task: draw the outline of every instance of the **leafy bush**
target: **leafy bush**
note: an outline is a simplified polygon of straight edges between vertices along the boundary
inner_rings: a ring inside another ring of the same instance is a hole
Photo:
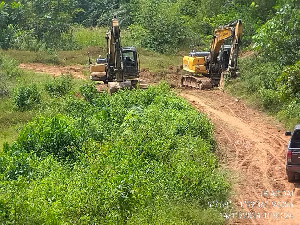
[[[299,45],[300,21],[299,10],[291,5],[287,4],[280,8],[279,8],[275,16],[264,24],[257,32],[257,33],[254,37],[255,45],[254,45],[257,49],[261,50],[261,53],[267,61],[271,60],[276,62],[282,65],[291,65],[295,63],[300,58],[299,48],[295,47]]]
[[[14,94],[13,98],[15,107],[19,110],[23,111],[24,110],[28,110],[39,104],[41,99],[41,95],[36,85],[34,83],[33,85],[27,86],[22,86],[14,90]]]
[[[254,99],[265,109],[273,114],[277,114],[278,118],[284,122],[287,126],[292,127],[291,123],[299,123],[296,110],[298,103],[297,103],[300,96],[300,91],[299,87],[300,83],[299,77],[299,62],[296,62],[294,65],[282,67],[274,62],[267,62],[259,56],[260,57],[248,57],[240,60],[240,64],[241,76],[238,81],[230,81],[228,89],[234,93],[234,94],[242,96],[252,100]],[[294,118],[290,115],[295,115]]]
[[[19,76],[23,73],[21,69],[18,68],[18,62],[16,60],[4,55],[2,56],[0,56],[0,69],[3,74],[4,75],[10,78]]]
[[[2,176],[1,179],[6,180],[17,180],[19,176],[25,177],[29,179],[33,178],[34,170],[32,165],[35,161],[36,160],[33,156],[23,152],[17,151],[11,152],[9,147],[8,144],[4,144],[4,152],[0,153],[0,165],[1,169],[0,171]]]
[[[282,106],[281,102],[280,101],[280,97],[277,91],[269,89],[261,89],[260,91],[259,89],[259,94],[263,107],[271,111],[276,112],[280,110]]]
[[[0,158],[0,193],[0,204],[3,209],[0,213],[0,220],[9,223],[70,223],[74,224],[91,223],[156,223],[175,223],[179,221],[185,224],[192,222],[198,224],[218,224],[223,222],[219,215],[221,209],[215,208],[208,209],[208,201],[226,201],[229,193],[229,185],[224,176],[218,169],[216,158],[213,154],[214,144],[211,125],[204,115],[200,114],[185,101],[170,92],[170,87],[165,84],[145,90],[121,90],[111,96],[105,93],[95,95],[92,85],[82,86],[82,92],[86,100],[68,97],[62,110],[67,115],[56,115],[52,117],[40,117],[25,126],[15,143],[6,146],[4,154]],[[15,167],[18,163],[11,160],[12,155],[25,155],[20,158],[22,167],[27,168],[24,173],[18,172],[16,176],[4,181],[7,171],[16,171]],[[219,218],[202,216],[202,213],[209,213]],[[71,159],[72,167],[68,163]]]
[[[19,135],[17,142],[18,143],[11,147],[16,151],[34,152],[37,156],[46,156],[44,155],[52,154],[60,160],[70,161],[74,161],[76,159],[76,155],[84,143],[85,140],[81,130],[76,127],[75,121],[68,117],[60,115],[58,115],[52,118],[45,118],[41,117],[30,123],[26,125]]]
[[[81,95],[85,98],[86,101],[90,102],[97,97],[98,94],[95,83],[91,83],[89,84],[85,84],[80,87],[80,91]]]
[[[21,69],[18,68],[18,62],[15,60],[7,56],[3,55],[1,56],[0,57],[0,97],[8,95],[10,92],[10,87],[13,82],[13,79],[19,76],[23,73]]]
[[[300,98],[300,61],[299,61],[294,64],[296,65],[288,66],[284,67],[283,71],[281,74],[277,79],[277,89],[278,89],[281,96],[281,101],[286,102],[290,100],[292,101]]]
[[[143,47],[160,52],[176,52],[177,49],[182,42],[186,35],[183,24],[185,20],[181,19],[180,9],[180,4],[176,2],[172,2],[164,0],[162,1],[154,1],[148,1],[146,2],[142,1],[137,4],[137,8],[134,19],[135,23],[131,26],[130,25],[130,30],[132,37],[138,37],[138,41]]]
[[[7,86],[7,77],[5,77],[0,71],[0,97],[1,97],[5,96],[9,94],[9,88]]]
[[[296,123],[297,124],[298,124],[300,120],[300,104],[299,100],[295,100],[284,106],[282,110],[278,113],[278,118],[283,121],[286,125],[288,127],[291,129],[293,129]]]
[[[45,85],[45,90],[47,91],[49,95],[53,97],[57,97],[62,96],[68,93],[72,88],[72,79],[73,79],[71,75],[63,75],[58,78],[54,77],[53,81],[46,84]]]

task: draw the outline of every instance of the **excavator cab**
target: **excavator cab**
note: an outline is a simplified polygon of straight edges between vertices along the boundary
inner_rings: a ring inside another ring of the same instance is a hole
[[[222,70],[223,71],[227,70],[229,63],[231,49],[231,45],[222,45],[221,50],[220,48],[218,60],[221,62]]]
[[[138,76],[138,61],[136,49],[133,47],[123,47],[122,50],[122,56],[123,68],[124,78],[126,79],[130,79],[137,78]]]

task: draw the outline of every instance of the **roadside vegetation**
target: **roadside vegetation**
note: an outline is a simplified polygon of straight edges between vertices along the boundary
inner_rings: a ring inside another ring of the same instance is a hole
[[[300,22],[299,9],[293,7],[287,4],[283,7],[278,9],[274,17],[269,20],[258,30],[253,38],[254,42],[253,47],[255,51],[247,57],[243,57],[240,61],[241,77],[228,85],[229,90],[234,94],[245,98],[260,106],[268,112],[276,116],[288,127],[292,129],[295,124],[300,122],[300,51],[299,47],[300,41],[299,35],[300,31]]]

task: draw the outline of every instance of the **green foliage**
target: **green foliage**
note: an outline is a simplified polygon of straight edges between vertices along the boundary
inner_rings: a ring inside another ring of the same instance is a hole
[[[75,22],[81,24],[87,27],[90,27],[98,25],[103,26],[107,26],[109,23],[113,15],[117,15],[121,18],[121,26],[124,22],[126,25],[126,20],[130,19],[125,17],[129,16],[130,9],[126,8],[130,5],[130,1],[110,0],[94,1],[96,0],[78,0],[75,2],[76,6],[76,13],[72,20]]]
[[[91,83],[89,84],[85,84],[80,87],[80,92],[82,96],[83,96],[86,101],[91,102],[92,102],[92,100],[96,98],[98,94],[95,83]]]
[[[278,10],[275,16],[264,24],[257,32],[258,33],[254,36],[255,44],[254,46],[260,50],[262,54],[266,61],[273,61],[278,63],[282,65],[293,65],[298,59],[299,61],[300,53],[298,46],[300,41],[299,37],[300,29],[300,19],[299,10],[287,4]]]
[[[12,146],[10,151],[17,151],[34,152],[38,156],[43,156],[51,154],[60,160],[69,161],[74,161],[81,147],[84,143],[84,138],[81,130],[77,128],[75,122],[70,118],[65,116],[57,115],[52,118],[45,118],[41,117],[30,123],[26,125],[20,133],[16,144]]]
[[[254,100],[266,110],[274,114],[277,114],[278,118],[284,122],[289,127],[293,127],[292,123],[299,123],[299,117],[296,111],[298,110],[298,102],[300,95],[299,84],[300,86],[299,62],[297,62],[292,66],[287,66],[283,67],[273,62],[265,62],[265,60],[260,57],[254,56],[240,60],[241,77],[236,81],[229,81],[228,89],[235,94]]]
[[[240,65],[241,73],[241,77],[238,82],[234,82],[229,87],[234,93],[253,99],[261,105],[264,109],[277,115],[287,126],[292,127],[292,123],[299,123],[299,117],[296,111],[298,110],[298,101],[300,96],[299,53],[299,26],[300,18],[298,12],[300,8],[296,5],[296,1],[287,0],[285,1],[278,1],[274,7],[277,11],[276,14],[269,17],[259,17],[268,19],[262,26],[258,28],[254,37],[254,48],[257,51],[256,58],[252,57],[242,59]],[[254,2],[251,6],[258,10],[260,4]],[[261,4],[267,4],[263,0]]]
[[[280,99],[279,93],[275,90],[269,89],[260,89],[259,92],[259,94],[263,107],[270,111],[277,112],[280,108],[281,110],[282,105]]]
[[[4,55],[0,57],[0,67],[1,73],[5,76],[10,77],[8,78],[20,76],[22,74],[22,70],[18,68],[18,63],[15,59],[8,57]]]
[[[104,28],[96,28],[98,27],[92,28],[77,27],[79,26],[75,27],[73,27],[73,30],[74,40],[76,44],[76,46],[78,46],[81,48],[92,46],[98,46],[102,48],[105,48],[106,44],[106,41],[105,36],[108,29],[106,27]],[[122,39],[124,36],[124,32],[122,32]]]
[[[212,125],[203,114],[200,114],[185,101],[171,93],[169,85],[161,84],[146,90],[121,90],[111,96],[106,93],[96,94],[92,85],[81,86],[81,93],[85,99],[68,97],[63,101],[61,110],[64,114],[38,118],[24,127],[15,143],[5,146],[5,151],[0,154],[0,220],[6,223],[50,223],[69,223],[73,224],[92,223],[108,224],[113,223],[130,224],[143,223],[222,224],[223,220],[220,216],[220,208],[208,208],[208,201],[226,201],[229,193],[229,185],[224,176],[218,169],[216,157],[212,153],[214,146]],[[208,213],[215,216],[204,216]]]
[[[243,38],[245,47],[252,43],[252,37],[259,28],[256,39],[256,45],[267,50],[268,34],[272,32],[280,31],[271,37],[275,47],[278,41],[283,46],[287,43],[289,47],[297,44],[298,19],[295,0],[259,0],[255,1],[249,0],[224,1],[220,0],[177,0],[173,1],[167,0],[160,1],[156,0],[123,0],[119,1],[71,0],[56,1],[52,0],[44,1],[35,0],[30,2],[26,1],[13,2],[12,4],[4,2],[1,3],[0,12],[1,23],[0,46],[6,49],[12,47],[19,49],[36,51],[49,49],[61,49],[65,50],[81,48],[89,46],[99,46],[104,47],[105,43],[104,37],[98,32],[104,28],[94,28],[98,26],[107,27],[113,15],[117,15],[123,31],[128,28],[130,32],[130,44],[160,52],[175,52],[187,48],[191,45],[200,48],[208,48],[213,30],[221,25],[227,24],[233,20],[242,19],[244,27]],[[92,31],[88,32],[80,26],[87,27],[94,27]],[[274,16],[276,9],[280,9],[275,17]],[[81,27],[74,30],[70,26]],[[293,38],[291,44],[286,40]],[[288,55],[283,61],[290,60]],[[290,23],[294,18],[296,23]],[[271,55],[273,49],[267,54]],[[282,54],[278,53],[275,57]],[[267,21],[269,22],[262,26]]]
[[[58,78],[54,77],[53,81],[49,82],[50,83],[45,84],[45,89],[48,93],[49,95],[53,97],[57,97],[65,95],[72,89],[72,81],[73,77],[70,75],[63,75]]]
[[[285,102],[292,100],[292,101],[300,98],[300,61],[297,61],[295,65],[291,66],[288,66],[284,67],[283,71],[279,77],[277,79],[277,89],[278,89],[281,96],[281,100]]]
[[[35,0],[35,1],[5,2],[1,2],[0,9],[0,15],[1,21],[0,28],[5,32],[1,32],[0,40],[0,46],[5,49],[12,47],[23,49],[38,50],[48,48],[52,48],[59,49],[57,48],[65,49],[73,47],[72,35],[69,31],[73,13],[75,9],[73,3],[76,2],[72,0],[52,1],[54,0],[43,1]]]
[[[25,177],[29,179],[33,178],[34,169],[33,169],[32,165],[36,159],[35,158],[35,157],[26,153],[20,151],[12,153],[7,143],[5,145],[4,143],[3,154],[2,152],[0,153],[1,179],[4,180],[17,180],[19,176]]]
[[[14,104],[16,108],[17,109],[22,111],[31,109],[38,104],[40,104],[41,96],[41,95],[36,85],[34,83],[33,85],[27,86],[23,86],[19,87],[14,90],[13,101],[14,99]]]
[[[4,55],[3,55],[1,56],[0,57],[0,97],[6,96],[9,95],[11,83],[12,83],[14,79],[22,74],[22,71],[18,68],[18,64],[17,61],[11,58]]]
[[[289,104],[285,105],[285,106],[278,114],[278,118],[285,123],[288,128],[292,130],[294,128],[295,124],[299,124],[300,118],[300,104],[299,99],[297,100],[291,101]]]
[[[179,4],[176,2],[171,2],[166,0],[162,1],[153,0],[155,1],[140,1],[138,7],[134,21],[135,21],[134,26],[130,29],[132,33],[133,37],[139,36],[140,42],[142,46],[159,52],[175,52],[177,48],[184,38],[185,36],[183,25],[183,20],[181,17]],[[136,34],[134,28],[137,28]],[[143,34],[140,36],[138,35]]]

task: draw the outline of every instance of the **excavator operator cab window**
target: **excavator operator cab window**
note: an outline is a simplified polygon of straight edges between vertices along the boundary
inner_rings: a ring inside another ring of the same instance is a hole
[[[135,61],[134,57],[134,53],[132,52],[123,52],[123,59],[124,57],[125,61],[134,62]]]
[[[125,51],[127,52],[123,52],[123,61],[125,65],[125,66],[130,67],[135,67],[136,65],[135,52],[131,51]]]
[[[137,54],[135,48],[131,47],[126,47],[122,49],[122,59],[124,71],[124,76],[128,78],[131,77],[137,77],[138,75],[138,65]]]

